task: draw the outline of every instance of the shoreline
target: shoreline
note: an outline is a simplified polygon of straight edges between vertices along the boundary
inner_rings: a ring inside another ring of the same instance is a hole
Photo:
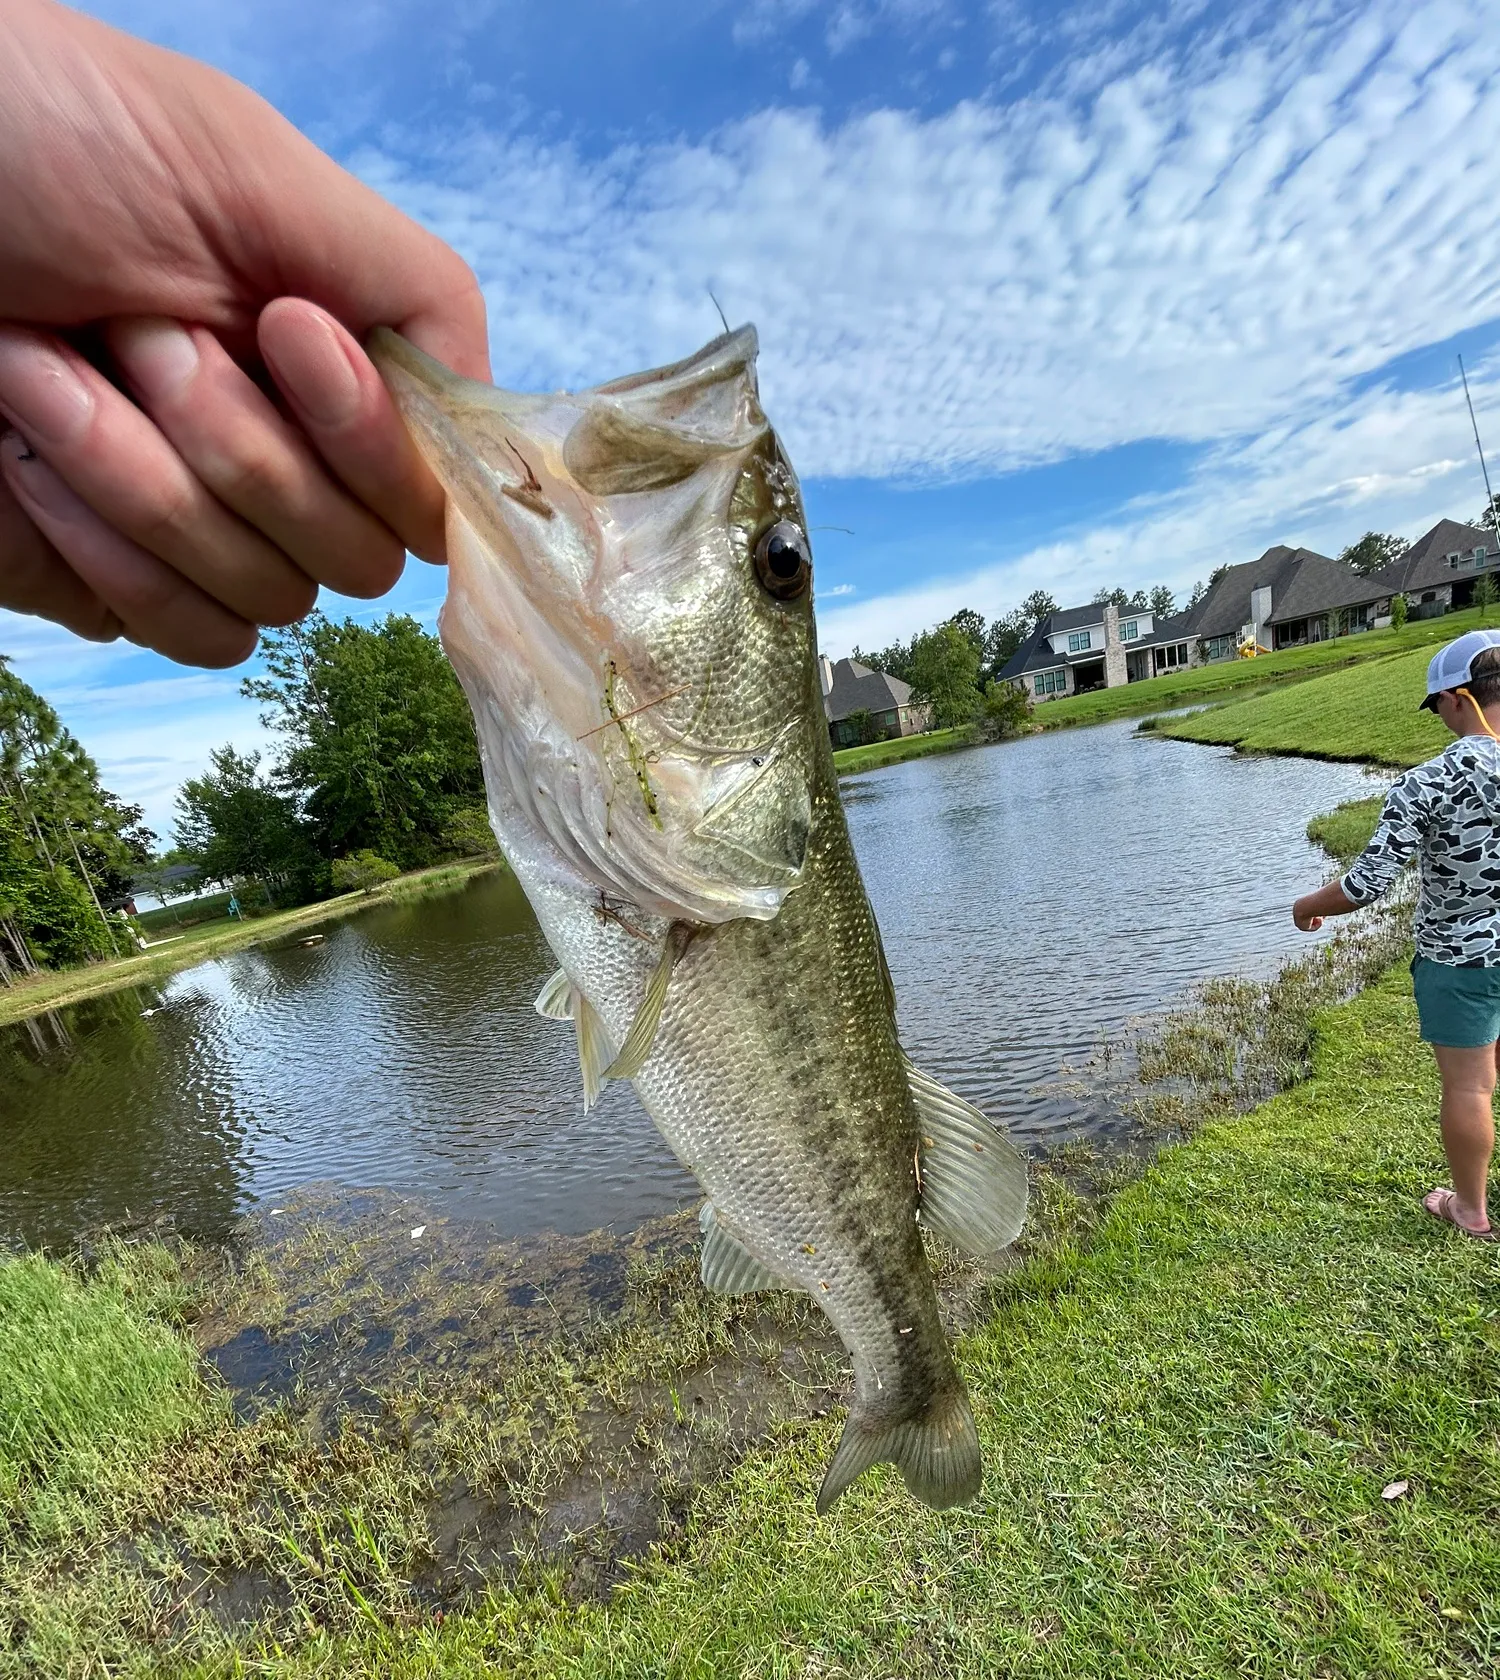
[[[240,949],[269,942],[289,933],[344,918],[406,897],[462,885],[480,874],[506,866],[501,859],[485,858],[462,860],[404,874],[365,893],[359,891],[261,916],[183,941],[179,950],[151,949],[138,955],[67,970],[45,971],[0,990],[0,1027],[131,986],[156,984],[177,972]]]

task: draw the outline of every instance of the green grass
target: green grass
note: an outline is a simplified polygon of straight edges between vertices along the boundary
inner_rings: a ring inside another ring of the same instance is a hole
[[[1305,1676],[1400,1680],[1493,1673],[1500,1653],[1499,1249],[1468,1241],[1422,1214],[1417,1197],[1440,1176],[1434,1079],[1399,968],[1355,1000],[1319,1015],[1311,1078],[1246,1115],[1207,1126],[1119,1193],[1090,1235],[1058,1238],[993,1287],[991,1315],[959,1347],[985,1443],[986,1479],[978,1506],[938,1515],[913,1504],[888,1473],[860,1486],[823,1522],[811,1500],[841,1419],[788,1421],[692,1503],[685,1532],[602,1599],[573,1603],[540,1562],[512,1589],[494,1586],[442,1620],[387,1587],[397,1531],[420,1560],[423,1506],[396,1495],[357,1429],[301,1446],[285,1426],[206,1424],[145,1471],[132,1525],[114,1513],[87,1542],[59,1533],[50,1571],[0,1529],[0,1568],[18,1572],[0,1595],[0,1673],[12,1652],[24,1672],[460,1680],[481,1672],[553,1680],[1005,1676],[1039,1680]],[[167,1612],[191,1598],[194,1580],[163,1566],[158,1587],[140,1585],[158,1524],[192,1524],[207,1552],[224,1530],[212,1500],[216,1477],[282,1474],[292,1466],[338,1483],[339,1500],[296,1499],[294,1483],[249,1505],[261,1533],[288,1537],[283,1566],[297,1619],[264,1645],[245,1632],[230,1645],[211,1623],[186,1640]],[[516,1440],[505,1414],[481,1412],[454,1428]]]
[[[1307,826],[1307,837],[1319,845],[1333,858],[1345,865],[1352,864],[1368,844],[1377,825],[1385,796],[1378,794],[1366,798],[1343,802],[1333,811],[1315,818]]]
[[[192,1350],[166,1319],[177,1298],[171,1279],[138,1258],[111,1258],[86,1279],[74,1268],[29,1256],[0,1260],[0,1513],[17,1498],[29,1502],[82,1485],[177,1433],[202,1415],[202,1392]]]
[[[1036,707],[1035,722],[1045,728],[1066,727],[1193,704],[1198,701],[1223,700],[1316,677],[1342,667],[1382,658],[1410,649],[1431,648],[1481,625],[1480,609],[1468,609],[1437,619],[1411,622],[1400,629],[1374,631],[1255,657],[1181,671],[1112,689],[1046,702]]]
[[[1437,718],[1418,707],[1424,693],[1428,651],[1421,649],[1337,671],[1311,681],[1161,724],[1159,733],[1181,739],[1234,745],[1246,751],[1295,754],[1408,767],[1435,755],[1453,738]]]
[[[839,774],[848,774],[872,769],[914,758],[955,750],[975,744],[974,731],[966,727],[957,727],[872,743],[867,745],[836,750],[833,756]]]

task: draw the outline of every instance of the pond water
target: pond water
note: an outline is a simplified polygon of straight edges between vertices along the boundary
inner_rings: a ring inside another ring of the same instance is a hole
[[[395,1191],[437,1214],[490,1221],[502,1235],[628,1226],[691,1201],[696,1193],[626,1086],[614,1086],[585,1118],[570,1027],[537,1017],[532,1000],[555,965],[513,877],[496,871],[453,893],[394,903],[330,925],[321,945],[253,948],[177,974],[158,990],[121,992],[0,1033],[0,1242],[61,1245],[102,1224],[169,1214],[187,1234],[219,1237],[252,1205],[269,1208],[310,1182]],[[1260,758],[1137,735],[1130,723],[1038,735],[1013,744],[900,764],[844,782],[849,821],[898,990],[903,1040],[914,1059],[1040,1148],[1077,1133],[1108,1134],[1121,1123],[1099,1099],[1044,1088],[1136,1017],[1177,1002],[1197,979],[1228,973],[1267,973],[1308,942],[1290,926],[1290,898],[1321,880],[1326,862],[1303,836],[1309,817],[1381,786],[1355,766]]]

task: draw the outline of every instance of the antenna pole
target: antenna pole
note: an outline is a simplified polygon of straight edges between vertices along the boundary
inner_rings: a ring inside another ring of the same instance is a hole
[[[1491,525],[1500,540],[1500,509],[1496,508],[1478,430],[1461,354],[1458,358],[1464,391],[1473,429],[1487,495],[1487,507]]]

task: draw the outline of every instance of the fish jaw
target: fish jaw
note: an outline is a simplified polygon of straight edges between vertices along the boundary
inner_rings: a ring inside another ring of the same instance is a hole
[[[557,876],[664,917],[711,925],[742,917],[771,919],[800,880],[809,821],[809,725],[822,726],[821,696],[807,678],[816,652],[810,600],[772,601],[755,578],[752,550],[758,531],[785,512],[802,519],[796,483],[760,410],[754,381],[754,329],[741,329],[673,367],[576,394],[520,396],[459,378],[386,330],[373,335],[370,348],[419,447],[448,493],[449,592],[440,632],[475,713],[494,822],[504,847],[529,846]]]

